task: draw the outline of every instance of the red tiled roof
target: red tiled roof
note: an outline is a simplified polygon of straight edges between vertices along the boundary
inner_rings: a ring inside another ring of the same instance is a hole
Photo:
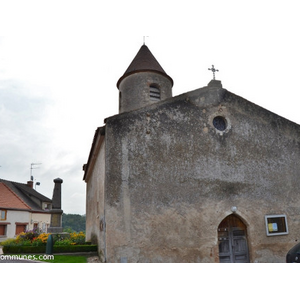
[[[0,207],[10,209],[8,208],[15,209],[27,209],[25,210],[32,209],[20,198],[8,187],[4,183],[0,182]]]

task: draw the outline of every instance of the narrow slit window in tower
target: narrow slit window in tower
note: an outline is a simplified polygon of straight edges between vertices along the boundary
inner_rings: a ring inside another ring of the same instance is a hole
[[[155,101],[160,100],[160,91],[158,87],[154,85],[150,85],[150,100],[151,100]]]

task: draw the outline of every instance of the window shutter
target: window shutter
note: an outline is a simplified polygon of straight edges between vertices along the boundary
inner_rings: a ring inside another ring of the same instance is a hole
[[[150,100],[154,100],[155,101],[160,100],[160,92],[159,88],[153,85],[151,85],[150,88]]]

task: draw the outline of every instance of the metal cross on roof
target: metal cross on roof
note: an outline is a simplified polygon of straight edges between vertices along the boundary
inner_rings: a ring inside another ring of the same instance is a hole
[[[210,69],[213,73],[213,80],[215,80],[215,72],[218,72],[220,70],[215,69],[214,65],[212,65],[212,68],[208,68],[209,71]]]

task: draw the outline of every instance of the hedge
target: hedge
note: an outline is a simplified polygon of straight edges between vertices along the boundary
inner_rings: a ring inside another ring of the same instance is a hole
[[[54,245],[53,248],[53,253],[65,253],[84,252],[97,252],[97,245]],[[17,253],[45,253],[46,251],[46,246],[3,246],[3,252],[4,254]]]

